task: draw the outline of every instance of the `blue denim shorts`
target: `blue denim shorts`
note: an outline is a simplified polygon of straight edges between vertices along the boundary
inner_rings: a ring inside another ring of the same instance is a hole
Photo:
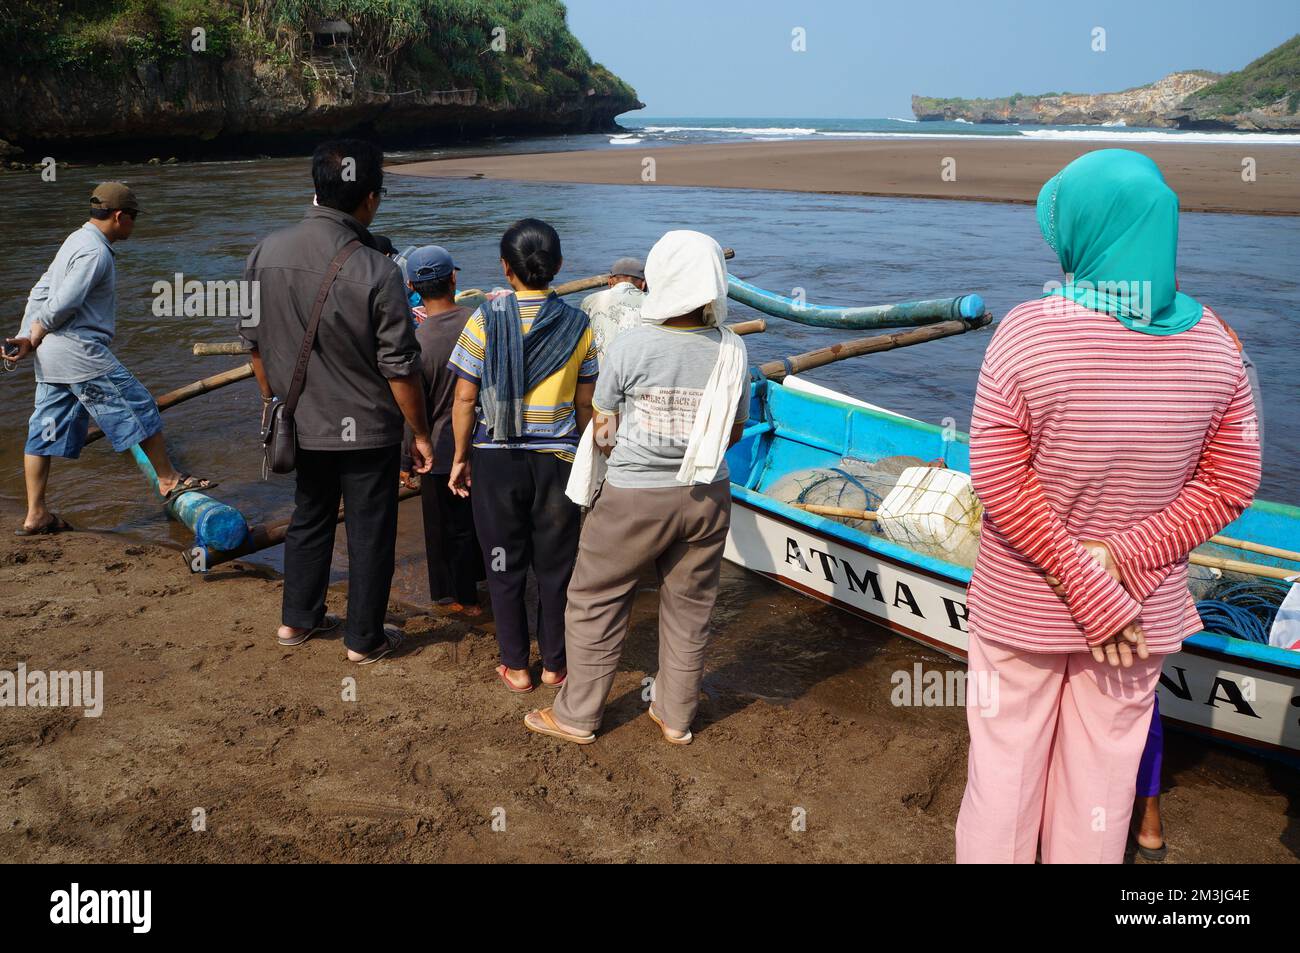
[[[123,452],[162,430],[162,420],[153,397],[123,365],[119,364],[104,375],[78,383],[37,383],[34,411],[30,419],[25,454],[40,456],[55,456],[77,459],[85,443],[89,422],[92,417],[118,452]]]

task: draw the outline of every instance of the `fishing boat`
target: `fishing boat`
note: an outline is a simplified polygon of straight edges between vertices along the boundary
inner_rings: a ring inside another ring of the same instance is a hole
[[[967,652],[966,593],[971,569],[776,498],[766,491],[787,475],[810,468],[833,467],[846,457],[867,462],[900,455],[941,462],[948,468],[969,473],[969,436],[852,399],[790,374],[781,381],[760,379],[751,385],[751,424],[728,454],[733,508],[725,559],[783,585],[906,637],[962,662]],[[1181,652],[1168,656],[1158,687],[1161,713],[1168,724],[1300,766],[1300,652],[1203,631],[1185,640]],[[1232,536],[1279,549],[1300,539],[1300,507],[1258,500],[1223,532]],[[1300,562],[1251,552],[1250,563],[1300,573]]]

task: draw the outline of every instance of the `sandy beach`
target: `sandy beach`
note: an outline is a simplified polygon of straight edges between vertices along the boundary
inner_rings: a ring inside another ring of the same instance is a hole
[[[1074,141],[1048,142],[1010,136],[998,141],[973,138],[760,142],[651,148],[625,148],[525,155],[486,155],[388,166],[388,171],[402,175],[624,185],[658,184],[663,186],[755,189],[1024,203],[1032,203],[1044,181],[1083,152],[1115,145]],[[1286,215],[1300,214],[1300,148],[1267,144],[1136,143],[1128,147],[1154,158],[1179,196],[1183,210]],[[1243,181],[1243,160],[1254,159],[1254,181]],[[643,179],[646,158],[654,158],[653,182]],[[942,173],[948,158],[956,179],[945,180]]]
[[[0,534],[0,613],[7,636],[3,669],[103,671],[105,703],[98,719],[68,708],[9,708],[0,719],[0,826],[6,859],[13,861],[699,861],[948,862],[965,776],[965,712],[954,708],[896,708],[889,702],[890,672],[916,664],[947,668],[941,658],[727,565],[714,630],[721,650],[710,660],[695,745],[677,749],[664,744],[644,714],[640,682],[656,659],[652,581],[639,596],[628,646],[599,742],[583,749],[525,733],[519,719],[550,695],[507,696],[496,679],[491,624],[395,603],[389,608],[411,638],[400,656],[363,669],[348,666],[334,638],[281,649],[272,638],[280,587],[264,570],[224,566],[205,579],[188,575],[174,549],[83,532],[32,541]],[[1294,862],[1300,854],[1300,827],[1294,818],[1300,775],[1171,734],[1166,755],[1165,815],[1173,862]],[[342,700],[346,677],[356,678],[356,701]],[[806,831],[791,830],[795,810],[805,811]],[[192,829],[197,808],[205,811],[206,831]]]

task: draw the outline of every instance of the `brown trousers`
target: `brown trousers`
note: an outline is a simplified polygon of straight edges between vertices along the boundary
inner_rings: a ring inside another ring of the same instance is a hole
[[[621,655],[639,576],[643,568],[653,563],[659,580],[659,669],[653,686],[654,712],[672,729],[688,731],[696,713],[711,613],[717,596],[722,555],[730,520],[730,484],[725,480],[713,484],[649,489],[621,489],[606,482],[583,526],[576,565],[569,588],[565,619],[568,675],[553,704],[556,719],[575,728],[592,731],[599,727]]]

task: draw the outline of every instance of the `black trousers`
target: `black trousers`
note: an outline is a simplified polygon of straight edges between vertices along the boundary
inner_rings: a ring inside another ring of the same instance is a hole
[[[475,525],[483,555],[502,663],[511,669],[526,669],[529,659],[529,633],[525,602],[526,572],[531,565],[538,584],[538,647],[544,667],[552,672],[565,669],[564,619],[567,589],[576,558],[580,521],[580,508],[565,496],[571,465],[553,454],[523,449],[474,449],[472,458],[471,495]]]
[[[421,476],[421,501],[430,598],[434,603],[449,597],[464,605],[478,605],[476,583],[485,578],[483,558],[476,535],[471,501],[455,494],[448,488],[448,474],[429,473]]]
[[[366,450],[332,451],[297,450],[295,508],[286,537],[282,616],[283,624],[299,628],[320,626],[324,616],[340,498],[345,506],[349,580],[347,616],[343,642],[350,650],[367,653],[384,643],[383,627],[393,575],[397,522],[400,445]]]

